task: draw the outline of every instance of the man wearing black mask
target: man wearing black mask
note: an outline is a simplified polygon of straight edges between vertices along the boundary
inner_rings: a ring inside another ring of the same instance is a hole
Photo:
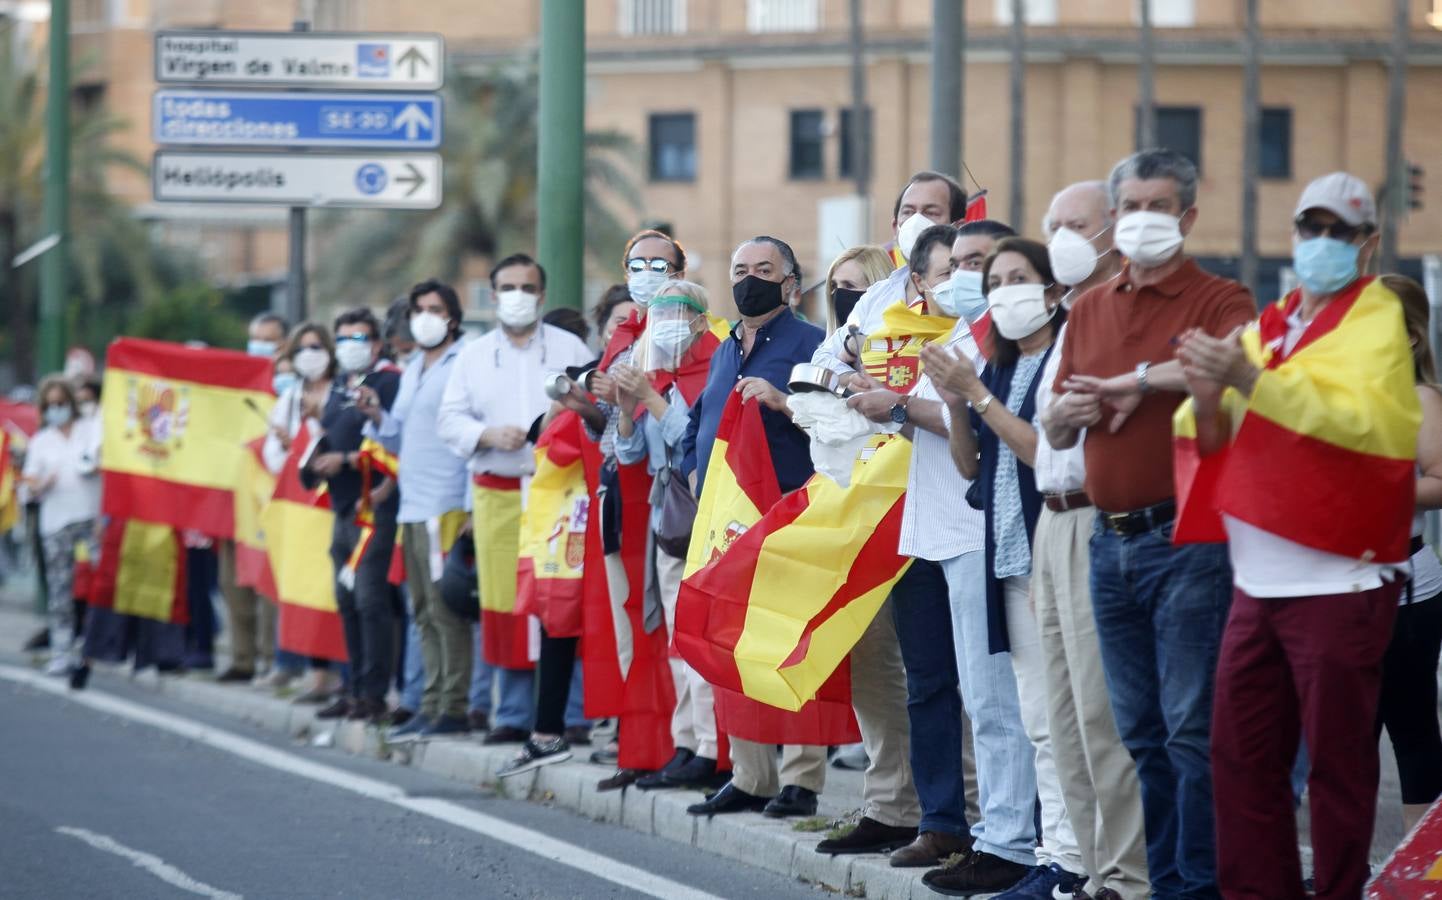
[[[689,427],[682,443],[682,471],[688,475],[699,497],[723,409],[732,390],[760,403],[767,442],[782,492],[789,492],[802,486],[813,473],[807,435],[792,423],[785,390],[793,365],[808,362],[823,337],[823,331],[796,318],[786,301],[802,277],[793,251],[783,240],[760,235],[741,244],[733,254],[731,275],[734,300],[741,316],[730,336],[714,353],[704,391],[691,410]],[[824,776],[825,747],[787,746],[779,778],[772,746],[732,738],[733,779],[708,801],[690,807],[688,812],[705,815],[763,809],[772,817],[814,814]]]

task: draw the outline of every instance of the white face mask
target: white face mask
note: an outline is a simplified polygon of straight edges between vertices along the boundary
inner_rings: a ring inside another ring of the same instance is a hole
[[[1138,265],[1148,268],[1156,267],[1172,258],[1180,249],[1184,240],[1179,227],[1179,218],[1164,213],[1148,211],[1137,211],[1126,214],[1116,223],[1114,237],[1115,247],[1126,257]]]
[[[296,373],[309,382],[318,380],[324,376],[330,364],[330,355],[325,349],[317,347],[299,349],[293,357],[293,365]]]
[[[644,310],[658,293],[661,286],[671,279],[669,275],[646,269],[642,271],[630,273],[627,280],[628,289],[631,299]]]
[[[1090,240],[1077,231],[1064,227],[1056,230],[1047,248],[1052,271],[1059,284],[1073,287],[1085,282],[1095,271],[1097,261],[1100,257]]]
[[[340,340],[337,346],[337,363],[345,373],[358,373],[369,369],[374,360],[370,342],[360,342],[349,340]]]
[[[957,269],[949,279],[933,289],[933,297],[940,312],[947,316],[965,318],[969,323],[975,321],[986,311],[987,303],[982,293],[981,272],[962,269]]]
[[[419,346],[425,349],[431,349],[441,344],[446,338],[449,333],[449,321],[434,312],[424,311],[412,316],[409,323],[411,334]]]
[[[654,371],[662,370],[673,371],[678,368],[682,359],[695,338],[691,321],[672,319],[648,323],[648,332],[650,343],[649,370]]]
[[[1012,340],[1019,340],[1035,332],[1053,317],[1055,311],[1047,307],[1045,296],[1046,286],[1035,283],[998,286],[989,292],[988,299],[994,326],[1003,337]]]
[[[514,329],[524,329],[534,324],[539,316],[537,296],[518,289],[500,292],[496,295],[497,305],[497,318],[503,326]]]
[[[98,404],[94,401],[85,401],[79,404],[80,414],[82,418],[88,418],[94,416],[98,410]]]
[[[903,257],[909,261],[919,235],[935,223],[918,213],[914,213],[899,225],[896,240],[898,249],[902,252]]]

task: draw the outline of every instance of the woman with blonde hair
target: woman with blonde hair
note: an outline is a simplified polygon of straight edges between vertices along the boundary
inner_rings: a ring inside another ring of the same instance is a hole
[[[860,298],[872,284],[885,280],[894,270],[892,259],[882,248],[872,245],[861,245],[845,250],[834,259],[829,268],[825,288],[826,331],[829,335],[845,322]]]

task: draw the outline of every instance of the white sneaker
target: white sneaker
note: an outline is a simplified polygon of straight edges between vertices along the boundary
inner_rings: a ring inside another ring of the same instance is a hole
[[[52,657],[44,669],[44,673],[49,676],[64,676],[68,675],[71,669],[71,663],[67,656],[58,656]]]

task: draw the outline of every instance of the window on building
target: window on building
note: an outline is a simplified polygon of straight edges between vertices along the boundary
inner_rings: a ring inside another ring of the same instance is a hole
[[[1023,0],[1022,4],[1025,23],[1029,25],[1055,25],[1058,20],[1058,0]],[[998,24],[1011,24],[1013,20],[1012,12],[1013,0],[995,0],[995,14]]]
[[[649,161],[650,177],[652,181],[694,181],[696,176],[695,119],[694,113],[651,114],[649,121]]]
[[[790,178],[800,180],[825,178],[824,154],[825,138],[824,114],[821,110],[810,109],[790,111],[790,137],[789,166]]]
[[[1156,120],[1156,134],[1155,147],[1173,149],[1191,159],[1200,172],[1202,166],[1201,142],[1202,113],[1200,107],[1179,107],[1159,106],[1155,108]],[[1140,113],[1138,109],[1134,145],[1141,149],[1146,149],[1140,147]]]
[[[1263,178],[1290,179],[1292,175],[1292,110],[1288,108],[1265,108],[1261,111],[1259,175]]]
[[[1149,7],[1151,22],[1154,27],[1192,27],[1195,23],[1195,0],[1133,0],[1133,21],[1139,24],[1141,20],[1141,2],[1151,3]]]
[[[820,0],[747,0],[747,28],[750,33],[777,32],[817,31],[820,26]]]
[[[622,35],[664,35],[686,33],[687,0],[620,0],[618,30]]]
[[[850,178],[855,177],[851,143],[853,130],[853,108],[844,106],[840,111],[839,144],[839,177],[844,178]],[[872,140],[871,125],[872,115],[869,106],[864,112],[862,119],[863,125],[863,140],[868,141]]]

